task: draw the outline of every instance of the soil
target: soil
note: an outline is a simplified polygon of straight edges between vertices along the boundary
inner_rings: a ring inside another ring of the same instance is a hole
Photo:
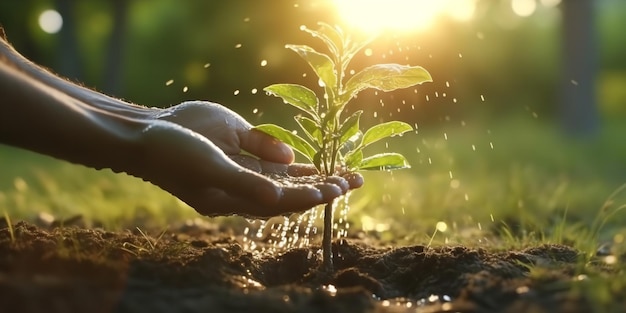
[[[10,226],[0,224],[0,311],[8,312],[318,312],[592,312],[592,303],[573,287],[579,252],[567,246],[545,245],[514,251],[495,251],[459,246],[429,247],[422,245],[392,247],[356,238],[341,239],[334,242],[335,270],[332,274],[320,271],[321,259],[318,253],[319,247],[297,248],[274,254],[253,253],[242,248],[240,236],[228,231],[179,229],[160,236],[150,237],[138,232],[115,232],[77,227],[41,227],[23,222]],[[530,264],[546,269],[542,275],[529,275]],[[615,307],[626,308],[626,301]]]

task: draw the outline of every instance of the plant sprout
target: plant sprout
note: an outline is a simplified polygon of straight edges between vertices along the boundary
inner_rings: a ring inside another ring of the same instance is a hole
[[[305,134],[306,139],[277,125],[267,124],[256,126],[256,128],[286,143],[302,155],[316,167],[323,176],[333,175],[340,171],[379,170],[390,170],[408,168],[409,164],[404,156],[398,153],[381,153],[366,157],[362,154],[364,148],[382,139],[403,134],[414,129],[409,124],[399,121],[392,121],[374,125],[363,133],[360,129],[360,118],[363,112],[359,110],[347,117],[343,116],[345,107],[360,91],[370,88],[381,90],[386,92],[432,81],[430,74],[423,67],[395,64],[377,64],[369,66],[350,77],[345,76],[346,69],[355,55],[374,39],[372,37],[362,40],[356,40],[341,29],[321,22],[318,30],[312,30],[302,26],[302,30],[323,41],[328,49],[329,54],[321,53],[306,45],[286,45],[286,48],[293,50],[309,64],[319,79],[320,84],[324,89],[323,97],[318,97],[315,92],[304,86],[296,84],[273,84],[264,89],[267,93],[281,98],[284,102],[293,106],[302,111],[294,118]],[[324,268],[328,271],[332,271],[331,245],[332,233],[332,203],[327,203],[324,210],[323,258]]]

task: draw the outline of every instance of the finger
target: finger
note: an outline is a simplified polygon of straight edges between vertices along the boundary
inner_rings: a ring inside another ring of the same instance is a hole
[[[343,174],[342,177],[343,178],[348,182],[349,188],[350,189],[356,189],[361,187],[364,183],[364,179],[362,175],[356,172],[351,172],[349,173]]]
[[[331,184],[338,187],[342,194],[346,192],[350,189],[350,185],[348,181],[342,177],[334,176],[330,176],[325,178],[325,183],[327,184]]]
[[[288,164],[293,162],[295,157],[292,149],[288,145],[269,135],[253,129],[249,129],[238,133],[240,142],[240,148],[266,161]]]
[[[333,183],[326,183],[322,184],[319,184],[315,186],[317,190],[318,190],[322,193],[322,197],[323,197],[322,203],[329,203],[336,198],[344,194],[345,193],[340,186],[337,185]]]
[[[219,189],[209,189],[199,193],[194,197],[200,202],[191,203],[187,203],[201,214],[209,216],[236,214],[256,218],[267,218],[288,213],[304,211],[324,202],[319,190],[310,186],[300,187],[296,188],[286,188],[279,202],[273,206],[263,206],[257,203],[233,196]]]
[[[248,170],[241,169],[233,170],[231,169],[226,175],[222,176],[224,178],[220,184],[216,186],[222,188],[225,192],[234,197],[246,199],[252,202],[257,202],[261,205],[266,206],[276,206],[281,199],[283,191],[281,187],[277,185],[269,179],[261,175]]]

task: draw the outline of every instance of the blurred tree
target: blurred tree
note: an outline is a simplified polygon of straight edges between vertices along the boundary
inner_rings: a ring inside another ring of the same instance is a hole
[[[57,70],[59,74],[76,81],[82,80],[84,76],[82,72],[81,63],[81,56],[79,52],[77,36],[75,32],[77,27],[75,10],[74,9],[74,0],[56,0],[54,5],[63,18],[63,26],[59,32],[59,62]]]
[[[594,15],[594,0],[566,0],[561,3],[563,15],[563,66],[561,82],[561,96],[560,115],[563,127],[568,134],[580,136],[591,136],[599,129],[599,121],[595,90],[598,67],[597,38]]]
[[[125,51],[124,46],[127,29],[127,17],[129,5],[129,0],[111,0],[113,20],[112,30],[108,41],[104,72],[104,91],[105,91],[112,95],[121,96],[121,84],[123,52]]]

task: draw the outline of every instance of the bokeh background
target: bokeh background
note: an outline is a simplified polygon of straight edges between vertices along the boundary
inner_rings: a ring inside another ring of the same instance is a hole
[[[339,25],[351,32],[381,32],[381,36],[356,58],[351,68],[358,69],[369,64],[392,62],[424,66],[432,75],[435,82],[387,94],[371,91],[362,93],[348,110],[365,109],[367,125],[396,118],[417,126],[417,134],[391,140],[377,150],[394,149],[406,154],[414,168],[400,173],[368,173],[366,187],[354,193],[354,224],[366,230],[389,229],[390,223],[401,223],[400,229],[432,228],[438,222],[480,225],[480,221],[530,225],[568,215],[570,220],[581,223],[595,216],[607,197],[626,181],[626,64],[626,1],[619,0],[517,0],[379,1],[324,0],[314,1],[277,0],[269,1],[235,0],[226,1],[174,0],[24,0],[0,2],[0,22],[14,47],[35,62],[82,84],[141,105],[166,107],[188,100],[202,99],[227,105],[254,124],[275,123],[295,129],[292,117],[296,112],[261,90],[269,84],[287,82],[318,86],[311,70],[284,44],[307,44],[321,49],[320,43],[299,29],[302,24],[314,29],[318,21]],[[26,212],[49,211],[63,216],[102,210],[135,217],[145,210],[173,220],[180,211],[193,212],[172,198],[131,179],[83,169],[2,146],[0,153],[0,203],[5,211],[26,219]],[[21,200],[19,194],[32,192]]]
[[[371,31],[381,24],[394,27],[372,45],[373,54],[362,62],[392,61],[422,65],[433,73],[435,83],[421,87],[415,103],[426,107],[415,113],[417,119],[436,120],[444,115],[520,113],[529,109],[549,118],[558,114],[559,85],[563,81],[583,81],[583,77],[562,77],[565,56],[577,53],[565,47],[565,4],[557,0],[451,0],[430,4],[424,1],[391,1],[373,14],[364,11],[376,1],[319,0],[315,1],[185,1],[95,0],[81,1],[59,0],[24,1],[3,1],[0,5],[0,20],[15,47],[34,61],[84,84],[137,103],[152,106],[168,106],[189,99],[205,99],[220,102],[239,110],[244,115],[256,107],[270,113],[274,101],[260,93],[252,95],[251,91],[275,82],[298,80],[307,69],[293,54],[282,47],[287,43],[317,44],[298,29],[301,24],[313,28],[318,21],[343,24],[345,28],[354,27]],[[621,32],[626,26],[626,4],[618,0],[572,0],[569,5],[590,14],[567,13],[577,40],[585,43],[584,28],[592,32],[592,43],[577,47],[591,50],[588,55],[598,57],[593,69],[586,69],[589,76],[593,76],[597,105],[603,118],[624,117],[626,110],[623,104],[626,100],[626,39]],[[436,99],[435,91],[448,93],[447,99]],[[482,93],[487,100],[475,103]],[[429,103],[424,103],[424,95],[431,95]],[[451,103],[452,94],[458,99],[457,103]]]

